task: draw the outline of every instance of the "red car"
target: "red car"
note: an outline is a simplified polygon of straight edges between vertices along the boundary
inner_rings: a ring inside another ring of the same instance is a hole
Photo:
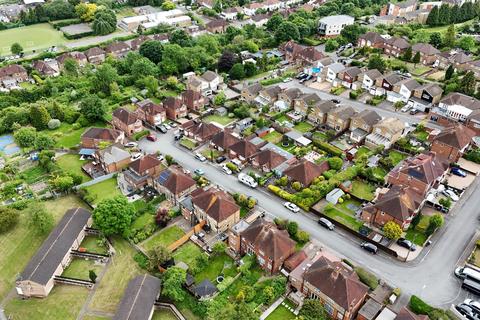
[[[157,138],[154,134],[150,134],[146,137],[147,139],[147,140],[155,142],[157,139]]]

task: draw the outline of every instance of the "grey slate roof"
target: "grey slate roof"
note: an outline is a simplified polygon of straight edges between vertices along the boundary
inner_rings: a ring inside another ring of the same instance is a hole
[[[28,280],[45,286],[54,275],[55,271],[65,256],[69,251],[80,233],[84,228],[92,214],[84,208],[74,208],[68,210],[55,228],[51,232],[47,238],[21,274],[21,280]]]
[[[129,283],[115,315],[112,320],[148,320],[155,302],[160,292],[160,280],[157,278],[147,274],[133,278]]]

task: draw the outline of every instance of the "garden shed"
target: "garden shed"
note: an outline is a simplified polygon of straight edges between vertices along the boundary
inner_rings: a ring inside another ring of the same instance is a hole
[[[341,189],[337,188],[335,188],[335,189],[328,193],[326,197],[326,199],[329,203],[336,204],[337,204],[340,198],[345,194]]]

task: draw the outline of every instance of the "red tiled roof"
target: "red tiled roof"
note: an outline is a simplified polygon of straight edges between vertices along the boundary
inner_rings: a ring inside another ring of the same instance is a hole
[[[409,310],[407,307],[403,307],[397,315],[395,319],[396,320],[427,320],[430,318],[426,315],[418,315]]]
[[[21,66],[16,64],[11,64],[13,65],[10,65],[0,68],[0,77],[3,77],[10,76],[17,73],[26,73],[26,69]]]
[[[257,154],[254,159],[261,166],[265,166],[269,169],[271,170],[277,167],[288,159],[279,154],[269,149],[265,149]]]
[[[235,202],[232,197],[223,191],[212,188],[211,189],[204,191],[192,198],[192,203],[202,209],[206,214],[217,222],[221,222],[228,218],[235,213],[241,209]]]
[[[129,164],[129,168],[138,173],[142,175],[148,170],[152,169],[160,165],[161,165],[161,161],[159,160],[155,157],[151,155],[147,155],[145,156],[140,158],[134,161]]]
[[[118,108],[112,113],[113,117],[118,119],[123,123],[127,125],[134,124],[137,120],[138,119],[136,115],[132,112],[131,112],[124,108]]]
[[[256,146],[250,142],[245,140],[240,140],[240,141],[230,146],[230,150],[241,156],[245,158],[248,158],[256,154],[258,150]]]
[[[170,173],[165,181],[161,182],[157,180],[159,183],[169,190],[172,194],[179,194],[195,185],[196,183],[194,179],[189,175],[186,174],[179,169],[174,167],[169,167],[171,168],[167,169]]]
[[[109,141],[115,141],[122,133],[121,131],[113,129],[107,128],[101,128],[94,127],[87,129],[82,135],[82,137]]]
[[[455,148],[461,150],[467,146],[475,135],[474,131],[460,124],[458,124],[446,128],[439,133],[433,140],[433,142],[438,141],[442,143]]]
[[[220,132],[213,136],[211,140],[212,144],[213,144],[225,150],[229,148],[232,145],[240,141],[240,139],[236,137],[227,131],[226,132],[225,130]]]
[[[214,135],[221,131],[221,129],[213,124],[209,123],[206,123],[200,122],[198,123],[194,123],[193,125],[186,129],[187,132],[193,135],[198,137],[203,140],[208,140]]]
[[[321,175],[325,171],[329,170],[329,166],[327,160],[318,165],[312,162],[306,160],[299,163],[293,165],[283,172],[284,174],[289,177],[293,180],[301,183],[305,186],[310,185],[313,180]]]

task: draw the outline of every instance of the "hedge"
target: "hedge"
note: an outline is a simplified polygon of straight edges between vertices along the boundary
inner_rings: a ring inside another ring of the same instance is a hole
[[[428,314],[434,310],[434,308],[426,303],[417,296],[416,295],[412,295],[409,304],[410,308],[414,313],[419,314],[427,315]]]
[[[58,30],[63,27],[75,24],[79,24],[83,22],[81,19],[75,18],[77,19],[69,19],[56,22],[50,22],[50,23],[53,27],[54,28]]]
[[[290,201],[294,202],[295,197],[294,195],[289,193],[290,192],[285,191],[278,187],[274,185],[268,185],[268,189],[275,194],[284,199]]]
[[[375,290],[378,285],[378,279],[371,273],[364,269],[360,267],[356,267],[355,270],[361,282],[368,286],[371,290]]]
[[[72,35],[65,32],[63,32],[64,37],[69,40],[73,40],[82,38],[94,35],[94,32],[92,31],[88,31],[86,32],[75,34]]]
[[[137,141],[148,135],[150,133],[149,130],[144,130],[134,134],[133,137],[134,140]]]
[[[340,149],[326,142],[320,141],[313,141],[314,145],[330,154],[334,156],[339,156],[339,157],[343,155],[343,151]]]

